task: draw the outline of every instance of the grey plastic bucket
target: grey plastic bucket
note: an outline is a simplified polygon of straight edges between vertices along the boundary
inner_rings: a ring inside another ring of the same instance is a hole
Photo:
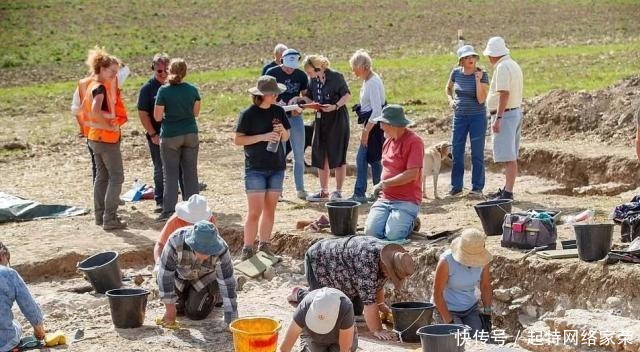
[[[142,326],[145,316],[147,301],[147,297],[150,292],[149,290],[137,288],[132,288],[128,289],[113,289],[106,292],[106,296],[108,297],[112,319],[114,326],[118,328],[134,328]]]
[[[465,336],[464,332],[470,330],[469,326],[456,324],[436,324],[422,327],[418,330],[417,334],[420,338],[422,349],[423,352],[461,352],[465,351]]]
[[[502,227],[505,215],[511,213],[513,200],[503,199],[495,200],[482,202],[475,205],[474,206],[476,212],[481,221],[482,226],[484,231],[487,236],[502,235],[503,230]]]
[[[609,252],[611,248],[613,234],[614,224],[604,223],[602,224],[575,224],[574,229],[576,236],[576,241],[579,258],[584,261],[596,261],[605,258]]]
[[[332,201],[325,204],[328,211],[331,232],[335,235],[340,236],[351,236],[356,234],[357,226],[359,202],[353,201]]]
[[[419,342],[420,338],[416,333],[420,327],[431,325],[435,305],[431,303],[421,302],[399,302],[391,305],[390,308],[392,311],[393,316],[394,330],[401,336],[399,336],[402,342]]]
[[[118,253],[114,251],[109,251],[96,254],[78,263],[78,269],[84,272],[88,280],[94,288],[97,293],[104,293],[109,290],[120,288],[122,285],[122,274],[118,262]]]

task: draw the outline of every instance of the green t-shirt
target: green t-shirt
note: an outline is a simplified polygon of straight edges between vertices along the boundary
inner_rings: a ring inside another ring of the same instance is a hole
[[[181,83],[176,85],[164,85],[158,90],[155,104],[159,106],[164,106],[165,110],[160,135],[162,137],[173,137],[198,132],[197,126],[193,110],[194,102],[202,100],[196,87],[188,83]]]

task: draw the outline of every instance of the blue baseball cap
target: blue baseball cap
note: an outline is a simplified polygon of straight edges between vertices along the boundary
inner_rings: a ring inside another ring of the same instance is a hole
[[[185,242],[193,251],[208,255],[218,255],[227,247],[226,243],[220,236],[217,228],[210,221],[197,221],[190,230],[189,229],[185,236]]]
[[[283,52],[282,61],[283,65],[286,67],[294,69],[298,68],[300,64],[300,60],[301,56],[300,54],[297,50],[293,49],[288,49]]]

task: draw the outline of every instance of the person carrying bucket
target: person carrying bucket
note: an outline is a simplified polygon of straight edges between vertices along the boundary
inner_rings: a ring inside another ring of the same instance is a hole
[[[163,325],[168,326],[174,325],[177,314],[183,314],[193,320],[201,320],[206,318],[212,310],[222,302],[224,306],[224,321],[228,324],[238,317],[237,309],[236,280],[228,245],[220,236],[217,228],[209,221],[199,221],[192,226],[184,227],[177,230],[171,235],[161,255],[157,281],[159,288],[159,296],[166,309],[163,319]]]
[[[403,247],[397,244],[390,244],[369,236],[352,236],[335,239],[325,239],[317,242],[308,249],[305,255],[305,274],[311,291],[324,287],[330,287],[342,291],[353,303],[355,315],[363,315],[368,328],[376,338],[383,340],[390,340],[395,339],[395,333],[383,329],[380,313],[386,315],[391,312],[384,300],[385,295],[384,284],[390,279],[397,291],[401,289],[404,280],[414,272],[414,260]],[[299,303],[306,289],[295,287],[287,298],[290,303]]]
[[[199,194],[195,194],[190,197],[188,201],[179,202],[175,208],[175,213],[167,221],[160,234],[160,237],[154,247],[154,260],[156,264],[156,268],[159,264],[161,255],[170,235],[180,228],[192,225],[199,221],[209,221],[214,224],[216,224],[216,220],[207,204],[207,199]]]
[[[302,332],[302,351],[309,352],[336,352],[357,351],[357,335],[352,302],[339,290],[325,287],[314,291],[298,290],[296,298],[299,302],[280,348],[279,352],[289,352]]]
[[[477,331],[486,330],[482,323],[490,321],[492,301],[492,293],[490,269],[489,264],[493,257],[485,247],[486,236],[480,231],[476,229],[465,229],[459,237],[453,240],[451,248],[442,254],[436,268],[433,289],[433,295],[432,299],[444,324],[465,324],[471,328],[470,335],[474,336]],[[479,287],[480,297],[477,297],[476,292]]]
[[[43,324],[44,318],[40,308],[29,291],[25,283],[19,274],[13,269],[9,267],[10,257],[10,253],[7,247],[0,242],[0,318],[0,347],[0,351],[11,351],[21,345],[22,328],[18,322],[13,320],[12,305],[16,302],[29,322],[33,326],[35,338],[42,341],[45,337],[45,329]]]

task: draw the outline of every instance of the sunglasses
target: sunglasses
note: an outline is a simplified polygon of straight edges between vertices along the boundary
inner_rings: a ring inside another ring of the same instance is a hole
[[[156,73],[160,74],[164,73],[168,73],[168,70],[156,70]]]

